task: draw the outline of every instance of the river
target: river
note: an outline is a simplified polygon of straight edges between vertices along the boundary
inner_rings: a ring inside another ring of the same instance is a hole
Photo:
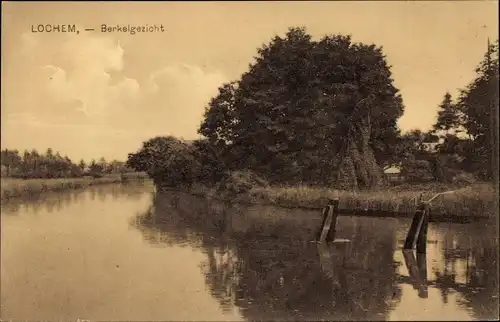
[[[337,243],[327,246],[311,242],[321,223],[321,214],[273,207],[227,205],[180,193],[155,195],[150,183],[92,186],[87,189],[50,193],[34,199],[18,199],[2,204],[1,223],[1,318],[5,320],[168,320],[229,320],[473,320],[498,318],[498,238],[494,224],[473,224],[429,223],[427,255],[404,253],[401,249],[411,219],[340,217],[337,226],[339,238],[349,239],[349,243]]]

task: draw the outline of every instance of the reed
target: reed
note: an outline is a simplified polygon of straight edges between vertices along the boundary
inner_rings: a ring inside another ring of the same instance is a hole
[[[126,174],[130,176],[124,181],[123,175],[117,174],[115,175],[106,175],[100,178],[85,177],[79,178],[38,179],[28,179],[28,180],[9,178],[1,178],[1,199],[2,201],[18,197],[31,196],[47,192],[54,192],[72,189],[79,189],[95,185],[117,183],[130,180],[136,180],[145,178],[143,174]]]
[[[421,192],[424,200],[431,198],[435,193],[453,189],[456,193],[443,195],[434,200],[431,205],[431,213],[436,214],[474,216],[486,216],[491,217],[496,215],[498,210],[497,203],[498,196],[492,184],[486,183],[477,183],[466,187],[435,185],[408,187],[404,190],[400,189],[390,189],[375,191],[365,191],[357,192],[341,191],[339,210],[344,211],[351,211],[355,212],[366,211],[374,211],[400,213],[411,213],[415,212],[417,205],[414,198]],[[254,188],[242,199],[247,202],[259,202],[291,207],[323,207],[333,195],[333,190],[324,188],[299,187],[264,187]]]
[[[141,181],[146,180],[149,178],[147,174],[144,172],[130,172],[128,173],[124,173],[120,174],[121,179],[122,181],[139,180]]]
[[[383,212],[403,214],[413,214],[417,208],[416,196],[422,194],[423,200],[428,200],[438,192],[454,190],[454,194],[445,194],[435,199],[431,204],[430,212],[434,215],[495,217],[498,213],[498,196],[492,183],[475,183],[467,186],[460,186],[448,184],[436,184],[406,185],[375,191],[362,191],[358,192],[340,191],[340,199],[339,210],[350,212]],[[324,207],[334,194],[333,189],[302,186],[286,187],[269,186],[265,187],[253,187],[248,192],[231,197],[231,202],[254,204],[264,204],[280,206],[291,208],[305,208],[318,209]],[[196,195],[216,199],[225,199],[215,189],[202,186],[195,186],[190,192]]]

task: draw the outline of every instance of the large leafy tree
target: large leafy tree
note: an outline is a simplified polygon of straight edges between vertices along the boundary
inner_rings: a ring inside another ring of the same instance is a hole
[[[398,134],[396,121],[403,113],[402,100],[392,83],[391,72],[381,48],[371,45],[352,43],[349,36],[328,36],[318,41],[313,41],[303,28],[291,28],[284,38],[276,36],[269,44],[259,49],[254,62],[238,82],[221,86],[219,95],[210,102],[199,131],[220,150],[230,167],[240,169],[251,169],[275,181],[300,181],[318,184],[331,184],[335,182],[342,182],[350,187],[375,186],[381,183],[381,170],[379,166],[390,153]]]
[[[381,48],[377,48],[373,45],[353,44],[348,36],[325,37],[319,44],[319,55],[325,63],[320,72],[321,83],[324,88],[325,114],[329,116],[328,121],[335,125],[329,135],[337,149],[330,150],[339,155],[337,179],[346,178],[348,186],[375,186],[380,184],[381,173],[378,163],[383,161],[391,151],[391,141],[396,139],[397,132],[396,121],[402,114],[403,109],[402,102],[397,89],[393,86],[390,69],[386,62]]]

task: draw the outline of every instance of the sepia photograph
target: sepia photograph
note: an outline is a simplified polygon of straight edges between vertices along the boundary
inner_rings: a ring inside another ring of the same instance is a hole
[[[498,0],[444,1],[329,1],[1,1],[1,140],[0,321],[499,321],[499,4]]]

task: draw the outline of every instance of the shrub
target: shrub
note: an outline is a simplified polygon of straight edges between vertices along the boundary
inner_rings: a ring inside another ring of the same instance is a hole
[[[200,165],[199,165],[194,153],[194,148],[185,142],[177,139],[171,136],[166,137],[156,137],[143,143],[142,149],[134,154],[130,154],[127,162],[127,166],[140,172],[145,171],[148,175],[161,190],[164,187],[187,188],[191,186],[196,180]]]
[[[240,194],[243,194],[250,191],[252,189],[258,187],[264,187],[268,186],[268,182],[254,173],[248,170],[228,172],[224,178],[217,184],[216,189],[217,192],[224,194],[227,196],[234,197]]]
[[[101,173],[96,172],[92,172],[88,174],[90,175],[90,176],[94,178],[102,178],[103,176],[103,174]]]
[[[426,160],[412,160],[404,163],[401,171],[404,176],[408,182],[424,182],[432,180],[433,178],[432,168],[430,162]]]

